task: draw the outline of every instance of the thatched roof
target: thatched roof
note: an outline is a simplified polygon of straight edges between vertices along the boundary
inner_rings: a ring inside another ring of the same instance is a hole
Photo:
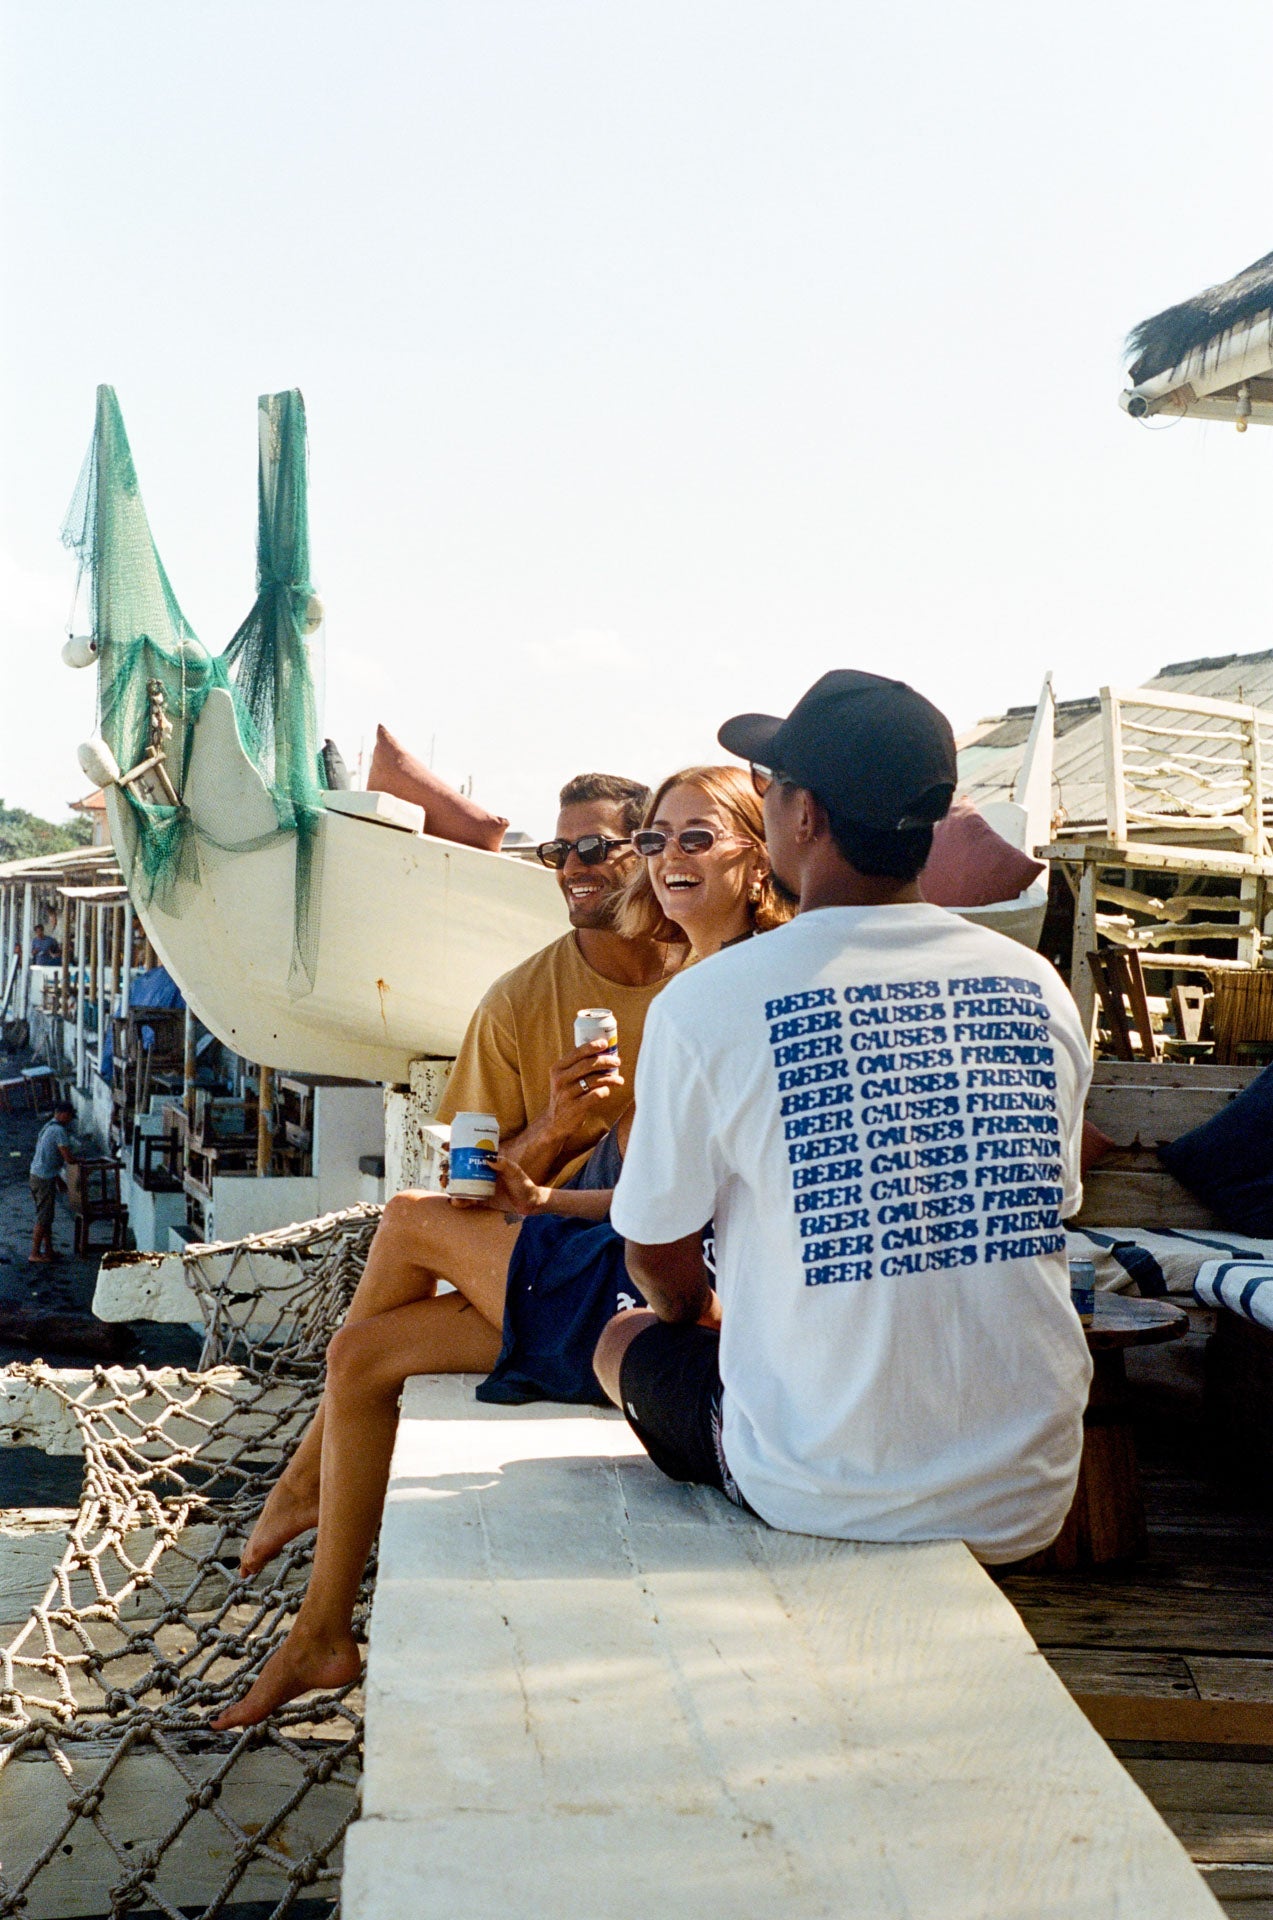
[[[1261,258],[1233,278],[1141,322],[1128,335],[1127,352],[1135,356],[1129,367],[1129,379],[1137,386],[1176,365],[1211,340],[1273,307],[1273,252]]]

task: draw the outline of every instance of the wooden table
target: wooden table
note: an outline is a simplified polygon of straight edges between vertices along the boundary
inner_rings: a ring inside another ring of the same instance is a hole
[[[1084,1440],[1079,1479],[1074,1501],[1058,1539],[1034,1562],[1041,1568],[1064,1570],[1133,1558],[1145,1551],[1147,1543],[1145,1515],[1123,1356],[1129,1346],[1161,1343],[1184,1337],[1189,1321],[1182,1308],[1160,1301],[1097,1291],[1093,1325],[1085,1331],[1094,1362],[1094,1374],[1084,1421]]]

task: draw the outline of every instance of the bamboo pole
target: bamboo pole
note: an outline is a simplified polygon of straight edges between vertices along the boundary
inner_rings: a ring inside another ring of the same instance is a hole
[[[97,1072],[101,1075],[105,1060],[106,1026],[109,1004],[107,997],[107,909],[104,903],[95,907],[95,922],[96,973],[95,977],[97,1008]]]
[[[121,906],[115,904],[110,911],[110,989],[109,993],[110,1009],[113,1018],[121,990],[121,956],[123,911]]]
[[[31,945],[33,940],[34,892],[33,883],[27,881],[23,888],[21,980],[18,1011],[18,1017],[30,1020],[30,1004]]]
[[[185,1010],[183,1030],[183,1106],[188,1139],[193,1134],[195,1115],[196,1037],[195,1017],[188,1005]]]
[[[257,1161],[257,1177],[266,1177],[270,1172],[273,1144],[272,1111],[273,1091],[273,1070],[262,1064],[259,1068],[258,1091]]]
[[[70,996],[71,916],[69,904],[63,895],[61,906],[61,975],[60,1007],[62,1020],[62,1057],[66,1056],[66,1023],[69,1018]]]
[[[84,1021],[85,1017],[84,913],[85,905],[84,900],[75,900],[75,956],[76,990],[75,1045],[74,1055],[76,1088],[82,1089],[84,1072],[85,1036]]]
[[[123,959],[123,979],[121,999],[121,1014],[125,1019],[130,1011],[133,962],[134,928],[134,911],[132,902],[130,897],[124,905]]]

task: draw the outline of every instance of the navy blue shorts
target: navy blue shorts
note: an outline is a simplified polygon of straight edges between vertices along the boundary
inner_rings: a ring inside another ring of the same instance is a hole
[[[740,1507],[748,1508],[726,1463],[722,1441],[723,1390],[719,1368],[719,1334],[703,1327],[658,1323],[635,1336],[621,1362],[619,1381],[623,1413],[655,1465],[672,1480],[712,1486]]]

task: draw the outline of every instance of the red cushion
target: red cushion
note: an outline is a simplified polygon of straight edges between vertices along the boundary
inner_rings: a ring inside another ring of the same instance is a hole
[[[948,908],[977,907],[1015,900],[1045,871],[1044,865],[1003,839],[967,799],[955,799],[948,814],[934,828],[932,852],[918,880],[924,900]]]
[[[424,807],[426,833],[462,844],[497,852],[510,822],[492,814],[449,786],[403,747],[383,726],[379,726],[367,784],[368,790],[387,793]]]

